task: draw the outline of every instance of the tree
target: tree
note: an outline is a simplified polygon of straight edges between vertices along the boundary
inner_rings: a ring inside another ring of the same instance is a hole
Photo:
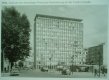
[[[18,60],[25,59],[25,57],[29,56],[30,46],[29,47],[30,41],[29,43],[30,29],[30,24],[28,20],[26,15],[25,14],[21,15],[14,7],[10,7],[10,8],[5,7],[4,9],[3,7],[2,14],[1,20],[2,20],[1,24],[2,28],[1,26],[2,32],[1,37],[2,38],[1,41],[2,56],[4,51],[5,55],[3,56],[6,58],[8,58],[9,62],[12,63],[17,61]],[[14,45],[13,46],[13,47],[10,46]]]

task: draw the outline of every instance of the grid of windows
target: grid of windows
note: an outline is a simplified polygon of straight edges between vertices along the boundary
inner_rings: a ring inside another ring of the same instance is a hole
[[[82,54],[83,46],[83,26],[81,22],[71,20],[55,18],[44,17],[38,16],[36,20],[36,44],[35,42],[36,46],[36,53],[38,58],[37,59],[37,63],[40,63],[36,65],[42,64],[40,65],[56,65],[60,62],[62,62],[66,65],[68,65],[72,64],[72,56],[74,55],[75,57],[73,59],[73,63],[78,64],[82,63],[81,62],[81,57],[78,57]]]

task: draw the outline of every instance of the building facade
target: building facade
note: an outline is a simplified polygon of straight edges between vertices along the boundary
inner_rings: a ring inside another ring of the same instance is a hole
[[[83,20],[79,19],[69,18],[62,17],[50,16],[46,15],[36,14],[34,25],[34,66],[38,68],[39,68],[40,65],[51,66],[52,66],[53,69],[55,65],[59,65],[60,63],[64,65],[69,65],[73,64],[77,65],[79,64],[83,64],[82,58],[83,56],[83,23],[80,22]]]
[[[103,44],[99,44],[101,45],[94,46],[86,49],[87,51],[86,60],[86,64],[91,65],[103,65]]]

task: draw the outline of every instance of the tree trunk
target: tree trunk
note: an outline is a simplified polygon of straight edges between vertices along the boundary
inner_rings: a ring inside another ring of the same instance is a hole
[[[3,53],[2,51],[1,58],[1,72],[5,71],[4,70],[4,62],[3,57]]]
[[[14,65],[13,61],[12,63],[11,61],[11,71]]]
[[[13,64],[14,63],[10,61],[9,64],[9,72],[13,71],[12,70]]]

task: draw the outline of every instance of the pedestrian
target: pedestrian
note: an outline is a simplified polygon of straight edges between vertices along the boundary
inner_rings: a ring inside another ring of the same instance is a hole
[[[14,64],[14,62],[11,62],[11,71],[12,71]]]
[[[103,75],[104,75],[104,77],[106,72],[104,66],[101,70]]]
[[[18,65],[19,63],[19,71],[22,69],[23,65],[22,61],[19,61]]]
[[[15,68],[18,68],[17,63],[15,63]]]
[[[94,69],[94,76],[98,76],[98,74],[97,69]]]

